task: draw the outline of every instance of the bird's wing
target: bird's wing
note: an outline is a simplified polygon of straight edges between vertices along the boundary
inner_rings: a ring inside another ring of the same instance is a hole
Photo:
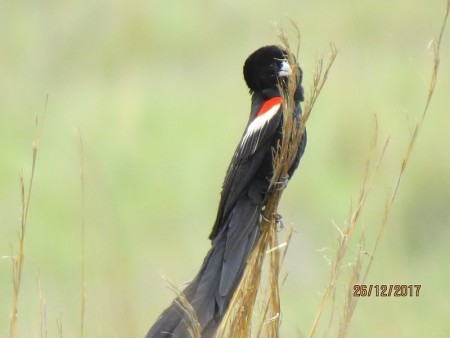
[[[239,197],[248,186],[259,170],[263,160],[267,156],[267,152],[271,152],[271,147],[274,134],[276,133],[282,117],[282,101],[281,97],[275,97],[264,102],[260,108],[254,119],[250,121],[235,152],[224,181],[218,213],[215,225],[209,239],[214,239],[223,224],[227,219],[230,213]]]

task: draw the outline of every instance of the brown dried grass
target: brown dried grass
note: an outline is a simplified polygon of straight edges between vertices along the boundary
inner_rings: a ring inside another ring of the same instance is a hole
[[[338,337],[347,337],[352,317],[359,299],[353,296],[353,285],[358,284],[364,284],[370,271],[379,243],[387,224],[406,169],[408,165],[423,124],[428,113],[431,101],[434,93],[439,71],[441,44],[450,11],[450,0],[447,0],[447,6],[438,37],[433,40],[434,54],[431,77],[426,98],[421,115],[412,132],[408,146],[401,162],[399,172],[393,186],[392,193],[386,197],[385,208],[379,223],[378,232],[372,249],[369,254],[364,248],[365,244],[364,232],[359,241],[359,249],[353,267],[352,273],[347,283],[347,292],[339,326]],[[321,302],[308,336],[312,338],[315,334],[327,303],[334,297],[336,282],[339,277],[348,249],[348,245],[356,228],[359,224],[360,216],[365,206],[365,202],[371,190],[375,176],[379,169],[380,164],[389,142],[389,138],[386,139],[374,165],[378,134],[378,124],[375,117],[374,133],[366,162],[365,171],[360,188],[360,194],[356,209],[351,215],[346,227],[340,231],[340,237],[328,284],[323,294]],[[330,324],[333,319],[335,306],[331,312]],[[368,256],[368,261],[363,260]]]

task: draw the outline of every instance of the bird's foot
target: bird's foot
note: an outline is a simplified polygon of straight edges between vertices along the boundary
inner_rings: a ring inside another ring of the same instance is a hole
[[[274,219],[274,224],[276,228],[277,231],[281,231],[284,227],[283,220],[283,216],[277,213],[276,212]],[[269,223],[273,220],[270,219],[268,219],[263,215],[265,214],[261,214],[262,219],[267,222]]]
[[[279,179],[281,180],[277,182],[276,181],[274,185],[276,190],[283,190],[287,187],[289,180],[289,175],[285,175]]]
[[[275,223],[276,229],[278,232],[282,230],[283,228],[284,230],[283,217],[283,216],[277,213],[275,216]]]

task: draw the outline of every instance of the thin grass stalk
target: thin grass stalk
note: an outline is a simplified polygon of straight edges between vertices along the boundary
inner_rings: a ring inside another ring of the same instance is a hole
[[[179,287],[172,282],[167,276],[161,273],[161,275],[165,282],[166,282],[169,289],[176,294],[176,300],[179,309],[188,315],[188,319],[183,319],[186,325],[189,338],[201,338],[201,327],[197,317],[196,312],[184,294]]]
[[[433,39],[433,45],[434,53],[431,77],[428,89],[427,98],[424,105],[421,116],[414,129],[409,143],[400,167],[399,173],[396,180],[392,193],[386,200],[384,212],[379,227],[379,231],[367,266],[364,273],[364,277],[361,279],[363,284],[366,280],[373,261],[375,251],[377,250],[380,240],[387,223],[396,197],[405,171],[408,166],[415,145],[425,119],[427,115],[432,98],[434,93],[437,80],[440,62],[441,48],[442,40],[450,12],[450,0],[447,0],[447,5],[446,10],[437,39]]]
[[[347,336],[349,325],[359,299],[358,297],[353,297],[353,285],[358,284],[365,284],[366,279],[371,267],[374,258],[374,254],[377,248],[386,225],[404,174],[409,162],[413,149],[430,106],[437,80],[440,58],[440,52],[442,37],[444,32],[450,9],[450,1],[448,1],[445,15],[438,38],[434,40],[434,59],[431,78],[429,86],[427,98],[420,119],[415,126],[409,142],[408,147],[402,160],[399,172],[392,191],[391,195],[387,197],[384,211],[375,243],[372,254],[369,254],[369,260],[361,279],[362,262],[363,257],[368,254],[364,249],[364,232],[359,242],[360,246],[359,253],[357,254],[356,261],[353,265],[353,273],[348,283],[347,295],[344,308],[344,314],[340,324],[338,337],[343,337]],[[367,162],[365,178],[367,176],[370,165],[370,159],[374,154],[370,154]],[[379,166],[379,162],[374,170],[374,173],[378,172]],[[382,152],[382,155],[386,148],[387,142]],[[366,185],[362,183],[362,188]]]
[[[265,254],[270,254],[274,253],[279,256],[275,260],[271,260],[271,264],[278,264],[275,268],[270,267],[270,272],[275,271],[275,273],[271,273],[269,278],[270,280],[270,291],[276,293],[275,297],[279,297],[277,290],[273,288],[274,284],[279,290],[279,286],[278,277],[275,282],[276,283],[272,283],[272,278],[279,275],[279,270],[283,265],[290,242],[292,238],[293,232],[293,226],[290,226],[287,231],[287,234],[285,242],[279,245],[277,241],[273,243],[271,249],[267,250]],[[272,318],[268,318],[269,308],[272,303],[271,301],[273,296],[269,294],[269,299],[265,302],[264,307],[262,314],[262,318],[259,324],[256,336],[258,338],[262,336],[264,327],[273,320],[281,320],[281,313],[275,313]],[[280,256],[279,252],[284,246],[284,249]],[[281,284],[283,284],[287,276],[286,275]],[[276,301],[279,303],[279,300]],[[274,313],[274,310],[271,311]]]
[[[343,313],[344,313],[343,317],[340,322],[338,337],[341,338],[346,337],[348,332],[349,326],[357,303],[358,297],[353,297],[353,285],[359,284],[361,271],[363,262],[363,256],[365,253],[362,246],[360,244],[358,253],[356,256],[356,260],[353,265],[353,272],[349,281],[347,291],[347,296],[345,299],[344,309]],[[361,238],[360,243],[362,243],[364,239],[364,234]]]
[[[36,281],[37,285],[39,294],[39,298],[40,322],[41,326],[40,327],[40,337],[42,338],[46,338],[48,334],[47,317],[46,306],[46,302],[42,289],[40,278],[40,273],[37,274]]]
[[[63,338],[63,327],[61,315],[57,320],[56,322],[58,330],[59,336],[61,338]]]
[[[10,338],[15,338],[17,334],[17,327],[18,305],[20,291],[21,285],[24,260],[25,237],[28,220],[28,215],[35,173],[36,164],[39,142],[39,132],[32,143],[32,151],[31,172],[27,187],[26,186],[24,176],[22,171],[19,172],[19,185],[21,208],[20,225],[18,243],[18,248],[15,256],[12,249],[12,255],[11,253],[13,281],[13,290],[12,305],[9,322],[10,326],[9,331]],[[38,119],[36,116],[36,127],[38,127]],[[45,112],[47,106],[48,98],[47,99],[44,111]]]
[[[78,143],[80,174],[81,196],[81,234],[80,238],[81,244],[80,256],[81,274],[81,290],[80,313],[80,337],[84,338],[85,332],[85,314],[86,310],[87,288],[85,269],[85,180],[84,157],[84,145],[82,136],[80,130],[76,128],[76,135]]]
[[[308,336],[313,337],[323,314],[325,309],[325,307],[334,291],[348,248],[349,242],[359,221],[361,213],[365,206],[366,201],[372,187],[382,159],[389,143],[389,138],[385,142],[373,172],[369,171],[372,156],[369,156],[366,161],[365,170],[360,188],[360,192],[356,209],[351,215],[347,226],[344,230],[338,229],[340,235],[338,248],[336,252],[336,258],[333,263],[328,284],[323,295],[317,312]],[[374,132],[370,148],[369,153],[373,153],[375,149],[378,132],[377,123],[375,123],[375,132]]]

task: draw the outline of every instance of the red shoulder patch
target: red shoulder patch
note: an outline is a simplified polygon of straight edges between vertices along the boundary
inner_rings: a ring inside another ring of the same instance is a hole
[[[264,114],[276,105],[281,104],[283,100],[282,99],[281,97],[274,97],[264,102],[257,114],[257,116],[260,116]]]

